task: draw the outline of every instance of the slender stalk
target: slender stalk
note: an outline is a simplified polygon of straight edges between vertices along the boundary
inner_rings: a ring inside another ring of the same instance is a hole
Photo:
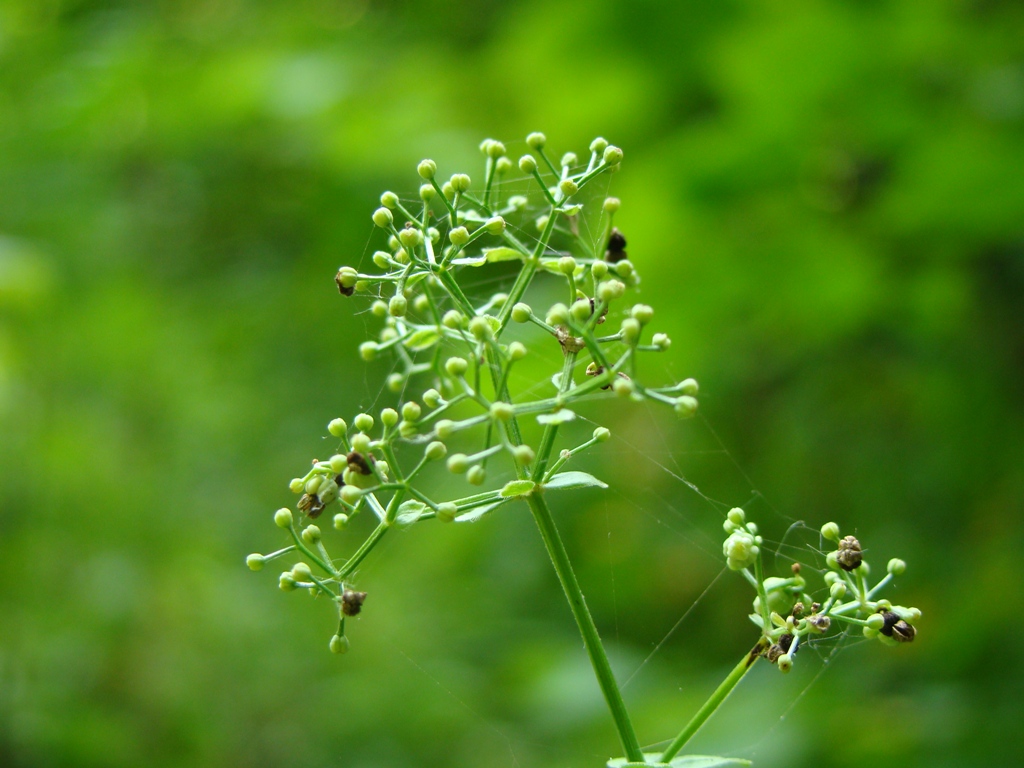
[[[662,754],[660,760],[666,763],[676,756],[684,746],[722,704],[761,655],[769,642],[762,637],[750,652],[744,656],[714,692]]]
[[[627,758],[633,762],[644,762],[643,755],[606,653],[573,570],[567,553],[542,494],[532,493],[526,499],[542,537],[581,634],[594,671],[614,721]]]

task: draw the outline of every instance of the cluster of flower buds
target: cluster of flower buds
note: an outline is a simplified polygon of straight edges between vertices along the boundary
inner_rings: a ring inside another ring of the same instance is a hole
[[[332,650],[347,649],[344,631],[345,600],[355,568],[387,530],[425,520],[468,522],[538,490],[604,485],[584,472],[562,471],[575,454],[609,438],[608,430],[600,426],[582,444],[556,449],[558,426],[575,419],[574,404],[604,398],[649,399],[672,407],[681,418],[696,413],[698,386],[693,378],[658,388],[644,385],[638,374],[638,357],[670,348],[668,335],[650,332],[655,313],[649,305],[626,303],[626,292],[641,280],[626,252],[626,239],[613,223],[621,202],[612,196],[593,200],[586,189],[598,176],[618,170],[624,153],[599,137],[583,160],[570,152],[555,163],[547,153],[545,135],[533,132],[525,141],[530,150],[514,164],[501,141],[487,139],[479,146],[486,162],[481,186],[461,172],[442,180],[434,160],[422,160],[417,169],[422,185],[412,201],[386,191],[371,219],[386,237],[386,248],[373,253],[374,272],[343,265],[334,277],[338,290],[345,297],[368,296],[372,315],[380,319],[380,331],[358,348],[364,361],[387,355],[394,366],[386,384],[399,402],[375,416],[361,412],[349,424],[339,417],[327,426],[337,442],[336,453],[291,481],[303,529],[287,509],[277,513],[277,524],[291,533],[292,546],[272,555],[250,555],[250,568],[295,550],[305,559],[280,578],[282,589],[305,588],[338,604],[340,628],[331,643]],[[346,561],[329,557],[316,520],[330,507],[334,529],[344,530],[353,516],[368,508],[377,519],[377,527]],[[513,393],[511,371],[529,352],[545,345],[560,351],[561,366],[542,377],[552,388],[537,395],[536,381]],[[425,492],[420,471],[443,460],[447,470],[478,489],[455,498],[438,499]],[[501,262],[519,265],[507,291],[473,300],[465,285],[477,281],[477,269]],[[537,313],[524,299],[539,274],[562,281],[562,300]],[[508,341],[505,334],[517,325],[534,329],[535,342]],[[533,446],[524,442],[524,419],[535,419],[543,433]],[[504,479],[490,468],[502,456]],[[487,486],[494,473],[503,481]],[[598,233],[593,241],[579,232]],[[472,451],[462,447],[477,439]],[[456,439],[460,450],[448,451]]]
[[[800,564],[794,563],[788,577],[763,577],[761,561],[761,538],[754,523],[747,521],[743,509],[735,508],[728,513],[724,528],[728,536],[723,547],[729,568],[743,573],[757,593],[750,618],[762,631],[764,656],[784,672],[789,672],[801,643],[823,635],[839,625],[859,627],[864,635],[890,645],[911,642],[917,633],[914,624],[922,615],[918,609],[895,605],[877,595],[905,571],[906,563],[894,558],[888,562],[886,575],[872,585],[869,580],[870,569],[858,540],[853,535],[841,536],[839,526],[831,521],[820,529],[823,539],[834,543],[836,548],[827,554],[826,561],[829,568],[824,574],[824,586],[829,592],[820,602],[810,594]]]

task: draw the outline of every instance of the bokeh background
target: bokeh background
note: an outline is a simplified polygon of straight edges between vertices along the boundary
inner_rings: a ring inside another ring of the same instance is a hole
[[[753,641],[746,586],[720,575],[721,505],[745,504],[775,542],[799,519],[813,528],[832,518],[859,534],[879,565],[898,554],[911,565],[892,597],[925,610],[917,643],[895,649],[854,641],[803,654],[790,677],[759,667],[693,744],[694,751],[752,757],[759,766],[955,766],[1021,764],[1020,556],[1024,482],[1024,7],[1012,0],[603,1],[484,2],[7,0],[0,5],[0,764],[7,766],[595,766],[619,751],[572,621],[525,509],[468,526],[420,525],[376,550],[359,578],[371,596],[344,658],[326,652],[333,623],[328,607],[277,590],[275,569],[250,574],[243,556],[279,545],[271,511],[293,501],[285,483],[322,449],[325,422],[376,403],[386,368],[363,366],[355,350],[369,326],[358,300],[341,300],[331,280],[339,263],[357,263],[378,246],[369,216],[384,188],[414,194],[418,159],[480,176],[479,140],[499,137],[517,157],[529,130],[545,130],[556,155],[603,135],[626,150],[611,190],[624,201],[618,221],[644,279],[640,294],[676,342],[660,370],[701,379],[701,417],[686,423],[644,406],[590,412],[617,436],[584,464],[614,487],[559,499],[556,513],[621,678],[642,667],[625,691],[643,742],[671,736]]]

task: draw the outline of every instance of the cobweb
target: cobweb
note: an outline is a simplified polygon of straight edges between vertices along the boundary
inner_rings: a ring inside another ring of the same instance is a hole
[[[630,668],[617,670],[620,687],[625,691],[651,673],[652,665],[680,633],[701,631],[693,625],[694,614],[732,574],[725,567],[721,524],[731,507],[756,508],[758,520],[772,523],[764,528],[785,528],[777,540],[765,536],[766,565],[774,562],[775,568],[766,567],[766,575],[786,575],[789,563],[800,563],[811,587],[822,570],[825,556],[817,528],[782,512],[769,501],[719,435],[710,419],[701,412],[686,428],[701,429],[710,447],[686,450],[676,447],[674,431],[664,424],[677,421],[666,406],[648,403],[631,406],[644,410],[645,441],[639,442],[612,430],[612,441],[600,447],[599,453],[621,453],[632,461],[644,461],[666,480],[656,485],[669,491],[649,490],[643,501],[614,487],[603,492],[610,495],[603,518],[609,550],[614,547],[611,505],[622,505],[643,516],[670,537],[679,537],[698,555],[718,564],[717,572],[690,603],[679,607],[675,618],[659,629],[649,652]],[[607,756],[566,740],[537,742],[523,736],[522,730],[499,724],[457,694],[442,672],[433,670],[398,638],[384,639],[396,654],[453,702],[453,708],[492,733],[507,752],[507,764],[499,760],[497,752],[491,755],[493,765],[504,764],[521,768],[520,753],[541,755],[544,765],[578,761],[581,755],[592,754],[594,765],[602,765]],[[821,679],[837,656],[863,640],[858,636],[842,633],[803,642],[800,664],[807,665],[812,652],[819,659],[813,675],[796,689],[776,683],[772,702],[779,714],[771,723],[732,750],[732,754],[752,759]],[[697,455],[718,457],[731,469],[735,486],[747,488],[746,498],[717,498],[704,490],[686,471],[687,460]],[[483,297],[508,287],[509,275],[499,270],[480,269],[477,276],[467,269],[460,274],[460,283],[470,297]],[[380,385],[364,365],[365,398],[361,406],[368,411],[404,399],[404,390],[396,395]],[[614,557],[608,557],[608,582],[611,593],[615,645],[620,645],[620,602],[617,594]],[[530,346],[532,356],[540,357],[553,371],[561,367],[561,354],[555,345]],[[359,268],[373,270],[370,257],[380,233],[371,224]],[[550,383],[543,380],[525,388],[520,380],[517,399],[546,396]],[[507,187],[517,193],[533,181],[522,176],[495,182],[497,192]],[[589,238],[596,253],[604,251],[587,219],[580,216],[580,235]],[[379,321],[368,314],[369,301],[360,312],[369,339],[379,327]],[[418,206],[420,202],[415,188],[399,196],[406,205]],[[662,369],[665,381],[676,380],[667,362]],[[525,229],[516,232],[525,241],[537,238]],[[666,742],[647,744],[644,750],[655,750]],[[680,712],[679,727],[692,713]],[[736,659],[748,649],[736,648]],[[645,358],[647,369],[656,366]],[[752,624],[751,642],[757,638]],[[583,358],[576,365],[586,367]],[[363,570],[373,570],[371,562]]]

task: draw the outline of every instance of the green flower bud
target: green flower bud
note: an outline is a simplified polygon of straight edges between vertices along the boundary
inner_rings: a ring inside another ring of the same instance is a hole
[[[631,310],[631,316],[643,325],[649,324],[653,317],[653,310],[650,306],[642,304],[636,304]]]
[[[390,470],[389,464],[385,461],[381,460],[376,462],[375,466],[377,470],[383,478],[387,479],[387,476]]]
[[[526,143],[531,149],[538,150],[542,149],[546,143],[546,135],[540,132],[531,132],[526,138]]]
[[[449,238],[452,244],[457,247],[461,247],[469,242],[470,236],[467,228],[463,226],[459,226],[452,229],[449,233]]]
[[[436,516],[439,521],[447,523],[454,521],[458,511],[457,505],[452,502],[444,502],[439,504],[436,511]]]
[[[304,562],[300,561],[295,564],[291,570],[291,575],[294,581],[309,581],[311,577],[311,568]]]
[[[457,329],[463,327],[465,320],[465,316],[457,310],[453,309],[446,311],[442,318],[442,324],[446,327],[452,329]]]
[[[688,378],[679,384],[679,388],[682,394],[696,397],[699,390],[698,382],[692,378]]]
[[[490,408],[490,413],[493,418],[501,421],[506,422],[512,419],[515,413],[513,405],[510,403],[497,401],[493,403]]]
[[[440,393],[435,389],[427,389],[422,396],[423,401],[429,408],[433,409],[438,407],[442,401]]]
[[[676,399],[674,409],[677,415],[681,418],[691,418],[696,414],[698,407],[698,401],[693,396],[683,395]]]
[[[567,178],[559,181],[559,189],[566,198],[570,197],[576,193],[579,189],[578,184],[572,179]]]
[[[380,417],[382,424],[386,427],[393,427],[398,423],[399,415],[395,409],[391,408],[386,408],[381,411]]]
[[[331,471],[337,474],[342,473],[347,467],[348,462],[346,454],[338,454],[332,456],[329,461]]]
[[[597,261],[591,264],[591,274],[595,280],[601,280],[607,275],[609,268],[608,264],[603,261]]]
[[[387,269],[390,264],[390,254],[383,251],[376,251],[373,255],[372,259],[374,264],[381,269]]]
[[[355,292],[365,292],[369,290],[369,282],[366,280],[360,280],[355,283],[354,288]]]
[[[371,447],[371,439],[366,433],[356,433],[351,439],[351,446],[354,451],[361,454],[369,454]]]
[[[359,413],[354,420],[354,425],[356,429],[362,432],[368,432],[373,429],[374,423],[375,423],[373,418],[370,414],[364,413]]]
[[[420,186],[419,193],[420,198],[423,202],[427,203],[435,197],[436,191],[432,184],[427,183]]]
[[[620,397],[625,398],[633,394],[635,387],[629,379],[617,377],[612,385],[613,392]]]
[[[290,572],[282,572],[279,577],[279,588],[283,591],[288,592],[296,590],[296,583]]]
[[[779,671],[785,674],[791,671],[793,664],[792,656],[788,654],[784,654],[779,656],[776,663]]]
[[[600,443],[607,442],[611,436],[610,430],[604,427],[596,427],[593,433],[593,439]]]
[[[442,194],[450,201],[454,199],[455,195],[455,189],[451,182],[446,181],[442,186]]]
[[[604,213],[613,214],[617,212],[621,205],[620,199],[615,197],[609,197],[604,200],[603,207]]]
[[[544,231],[546,228],[549,220],[549,216],[545,215],[537,218],[535,222],[536,227],[538,231]]]
[[[665,333],[658,333],[653,335],[652,340],[652,344],[663,351],[668,349],[671,345],[671,340]]]
[[[625,291],[625,285],[621,282],[617,280],[607,280],[599,285],[597,290],[599,298],[607,304],[621,297]]]
[[[336,635],[335,635],[330,638],[329,647],[330,651],[335,654],[344,654],[348,652],[350,646],[347,636]]]
[[[483,341],[493,338],[493,330],[488,319],[483,316],[476,316],[469,322],[469,329],[471,333],[477,340]]]
[[[880,613],[875,613],[866,618],[866,626],[872,630],[879,631],[885,627],[885,617]]]
[[[569,315],[567,307],[563,304],[557,303],[548,310],[546,318],[546,323],[552,326],[567,325],[569,321]]]
[[[470,188],[471,180],[467,174],[455,174],[450,178],[450,183],[455,192],[460,193],[466,192]]]
[[[399,247],[395,252],[393,257],[396,262],[403,265],[407,265],[410,261],[410,258],[407,252],[404,248]]]
[[[450,376],[459,377],[465,374],[468,368],[468,363],[464,358],[458,357],[451,357],[446,360],[445,365],[445,370]]]
[[[446,419],[440,419],[435,425],[435,435],[441,440],[446,440],[453,434],[455,425],[453,421]]]
[[[334,514],[333,521],[333,525],[335,529],[340,531],[347,527],[350,518],[347,514],[343,513]]]
[[[389,314],[395,317],[403,317],[407,314],[408,304],[407,299],[401,295],[394,295],[389,301],[388,308]]]
[[[513,169],[513,165],[510,159],[506,157],[501,157],[496,161],[495,170],[496,174],[501,175],[506,175]]]
[[[631,346],[636,344],[639,338],[641,331],[641,324],[635,319],[630,317],[623,320],[621,324],[621,333],[623,341]]]
[[[496,160],[506,154],[506,148],[502,142],[495,140],[487,140],[487,146],[483,148],[485,154],[489,157]]]
[[[378,345],[372,341],[367,341],[359,344],[359,351],[361,358],[365,361],[372,361],[376,356],[378,349]]]
[[[533,174],[537,168],[537,163],[534,157],[530,155],[523,155],[518,162],[519,167],[522,172],[526,174]]]
[[[723,552],[727,558],[727,565],[731,570],[739,571],[754,565],[759,553],[759,548],[756,543],[754,535],[742,530],[736,530],[724,541]]]
[[[575,321],[581,324],[587,321],[590,317],[592,313],[591,303],[589,299],[580,299],[573,303],[569,310],[570,314]]]
[[[247,556],[246,563],[249,569],[253,571],[260,571],[264,567],[265,559],[263,555],[258,553],[254,553]]]
[[[508,199],[508,204],[513,210],[520,211],[524,210],[528,204],[528,198],[521,195],[514,195]]]
[[[423,244],[423,233],[418,228],[412,227],[405,227],[399,233],[399,240],[406,249],[410,251]]]
[[[405,376],[401,373],[391,373],[386,380],[386,385],[388,390],[396,394],[401,392],[405,383]]]
[[[828,567],[834,570],[839,570],[840,566],[838,560],[838,552],[832,551],[826,554],[826,563]]]
[[[347,424],[342,418],[334,418],[328,425],[328,430],[331,435],[338,438],[343,437],[347,431]]]
[[[314,545],[321,540],[321,532],[318,526],[312,524],[309,525],[302,531],[301,536],[304,542],[310,545]]]
[[[523,444],[514,447],[512,452],[515,461],[521,465],[527,465],[531,463],[535,460],[535,452],[530,446]]]
[[[371,313],[378,318],[384,318],[388,313],[388,308],[386,303],[380,300],[375,300],[371,306]]]
[[[562,157],[560,161],[560,166],[564,168],[574,166],[578,164],[578,159],[577,155],[573,152],[566,152]]]
[[[393,221],[393,216],[390,210],[386,208],[380,207],[372,214],[372,219],[375,225],[382,228],[386,228],[392,225]]]
[[[558,262],[558,269],[563,275],[573,275],[577,268],[576,260],[571,256],[562,256]]]
[[[393,209],[399,204],[399,198],[394,192],[386,191],[381,196],[380,201],[382,206],[389,209]]]
[[[424,314],[429,310],[430,304],[429,297],[425,294],[420,294],[415,297],[413,307],[418,312]]]
[[[486,479],[486,472],[483,466],[478,464],[470,468],[467,473],[467,481],[473,485],[482,485]]]
[[[887,565],[887,572],[892,575],[896,576],[901,575],[906,571],[906,562],[897,558],[892,558]]]
[[[634,273],[634,268],[631,262],[626,258],[615,263],[612,267],[621,278],[626,279],[631,277]]]
[[[467,455],[460,453],[459,453],[448,456],[447,465],[448,470],[454,474],[462,474],[466,472],[469,465]]]
[[[304,492],[304,488],[305,482],[300,478],[293,478],[289,484],[289,489],[292,493],[299,494]]]
[[[846,595],[847,587],[845,583],[841,581],[834,581],[830,587],[830,597],[836,601],[841,600]]]
[[[443,442],[437,441],[432,441],[427,446],[425,450],[425,456],[428,460],[435,461],[444,458],[447,452],[447,447]]]
[[[527,353],[527,349],[525,345],[518,341],[514,341],[509,345],[508,350],[509,359],[514,362],[522,359]]]
[[[622,161],[623,153],[621,149],[613,145],[609,145],[603,152],[603,159],[606,164],[613,165]]]
[[[590,151],[597,154],[602,154],[609,145],[608,141],[601,137],[596,137],[591,143],[589,147]]]
[[[513,306],[511,313],[512,320],[519,323],[524,323],[529,321],[532,316],[532,309],[527,303],[519,302]]]
[[[736,507],[731,509],[727,514],[728,520],[736,526],[742,526],[746,523],[745,511],[741,508]]]
[[[425,159],[418,164],[417,171],[422,178],[429,181],[434,178],[437,168],[436,164],[433,160]]]
[[[360,500],[362,496],[362,490],[353,484],[347,484],[341,488],[340,496],[342,501],[349,506],[355,506]]]
[[[422,416],[422,410],[418,403],[414,401],[404,403],[401,409],[402,418],[409,421],[416,421]]]
[[[399,434],[402,438],[409,439],[416,436],[419,432],[419,428],[414,422],[402,419],[398,426]]]
[[[274,521],[277,526],[283,529],[287,529],[291,527],[293,520],[293,518],[291,510],[287,508],[281,508],[274,514]]]
[[[493,216],[486,221],[483,226],[490,235],[499,235],[503,233],[506,227],[505,220],[500,216]]]

